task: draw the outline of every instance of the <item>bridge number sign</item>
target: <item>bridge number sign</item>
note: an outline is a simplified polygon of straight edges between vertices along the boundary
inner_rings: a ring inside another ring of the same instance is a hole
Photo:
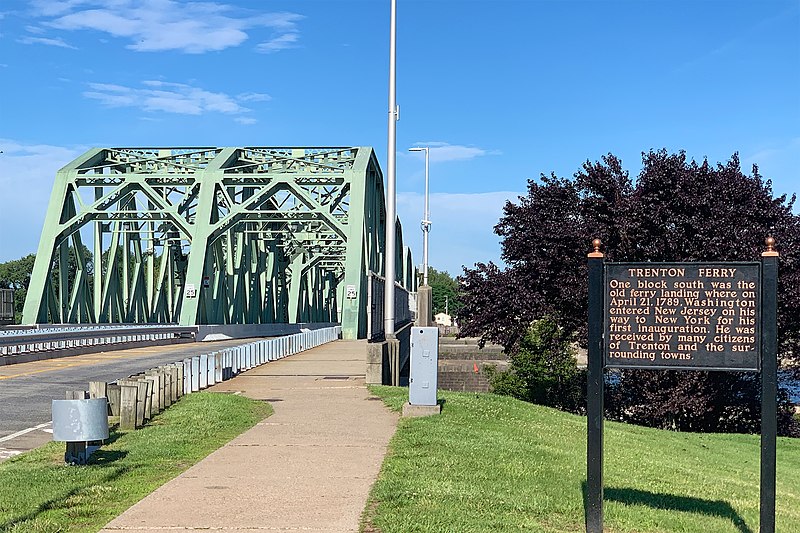
[[[605,368],[660,368],[757,371],[760,367],[760,262],[747,263],[609,263],[605,264],[604,363]]]

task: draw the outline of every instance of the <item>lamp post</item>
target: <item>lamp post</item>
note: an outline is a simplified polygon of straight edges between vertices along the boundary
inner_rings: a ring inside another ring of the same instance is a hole
[[[430,147],[415,147],[408,150],[414,152],[425,152],[425,184],[423,220],[421,222],[421,228],[423,232],[423,285],[428,287],[428,236],[431,224],[429,209],[429,157]]]
[[[396,0],[391,0],[390,23],[390,51],[388,133],[386,225],[385,240],[385,263],[384,267],[385,277],[384,300],[384,329],[387,340],[393,338],[395,333],[395,290],[394,286],[396,267],[395,269],[396,194],[396,124],[398,117],[398,112],[396,100]]]

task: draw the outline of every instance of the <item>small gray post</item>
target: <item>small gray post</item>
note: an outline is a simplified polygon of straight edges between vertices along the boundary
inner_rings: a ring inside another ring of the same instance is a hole
[[[216,353],[212,353],[208,355],[208,366],[207,370],[208,376],[208,382],[209,386],[216,384],[216,375],[217,355]]]
[[[192,371],[191,373],[192,362],[191,358],[187,358],[183,360],[183,395],[192,393],[191,379]]]
[[[217,352],[213,355],[215,355],[215,366],[214,370],[215,374],[215,382],[219,383],[223,381],[223,356],[221,352]]]
[[[199,388],[203,389],[207,388],[208,384],[208,354],[201,354],[199,357]]]
[[[196,392],[200,390],[200,356],[193,356],[191,362],[191,391]]]

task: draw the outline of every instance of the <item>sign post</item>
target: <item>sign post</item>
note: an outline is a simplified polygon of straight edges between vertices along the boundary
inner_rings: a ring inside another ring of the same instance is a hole
[[[762,372],[761,482],[760,493],[760,533],[775,533],[775,455],[777,424],[777,288],[778,254],[774,250],[774,239],[769,237],[761,262],[605,263],[598,238],[593,241],[594,251],[588,255],[589,292],[588,296],[587,443],[586,533],[601,533],[603,529],[603,376],[605,368],[735,371]]]
[[[777,402],[777,293],[778,253],[774,251],[774,240],[771,236],[767,241],[767,249],[762,254],[762,316],[763,324],[761,340],[762,362],[762,376],[761,450],[760,493],[760,533],[775,533],[776,470]]]
[[[587,533],[603,533],[603,421],[604,399],[603,358],[603,300],[604,255],[600,252],[601,241],[597,238],[593,242],[594,251],[588,255],[589,279],[588,304],[589,318],[588,325],[587,404],[587,482],[586,525]]]

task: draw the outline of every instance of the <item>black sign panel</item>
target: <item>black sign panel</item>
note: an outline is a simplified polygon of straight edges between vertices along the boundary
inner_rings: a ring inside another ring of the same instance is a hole
[[[655,368],[759,371],[760,367],[760,314],[761,302],[760,263],[607,263],[605,267],[604,366],[611,368]]]

